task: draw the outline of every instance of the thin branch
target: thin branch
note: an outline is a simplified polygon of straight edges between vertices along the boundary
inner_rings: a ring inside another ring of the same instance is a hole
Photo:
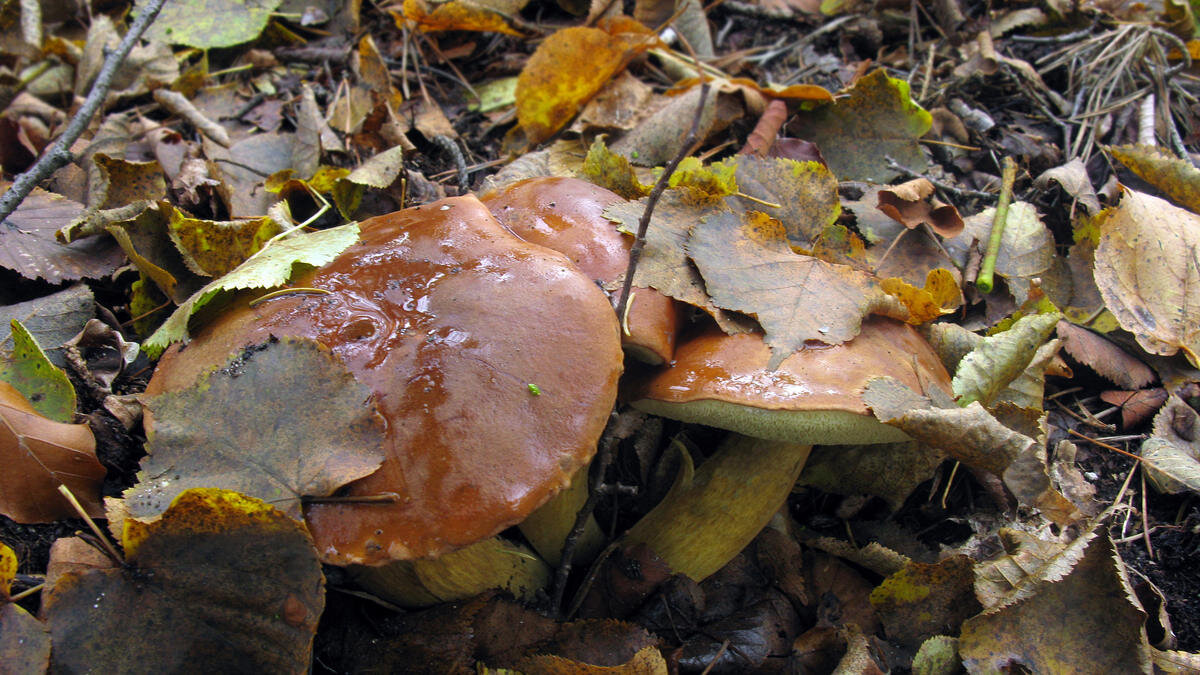
[[[10,188],[0,199],[0,223],[8,218],[40,182],[49,177],[56,171],[75,159],[69,149],[82,134],[107,97],[115,74],[136,42],[158,15],[166,0],[150,0],[131,25],[115,51],[109,53],[85,101],[57,140],[30,169],[18,176]]]
[[[710,86],[707,81],[702,83],[698,105],[691,127],[677,154],[666,167],[656,183],[649,196],[646,207],[640,220],[637,233],[629,254],[629,261],[616,312],[618,317],[624,317],[628,302],[636,269],[645,245],[645,237],[652,214],[671,177],[679,164],[688,153],[696,142],[699,131],[699,126],[703,113]]]

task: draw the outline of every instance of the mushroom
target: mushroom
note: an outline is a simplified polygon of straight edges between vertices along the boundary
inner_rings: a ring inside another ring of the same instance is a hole
[[[688,465],[664,500],[624,535],[629,543],[645,543],[676,571],[699,581],[715,572],[747,545],[785,501],[805,463],[812,445],[870,444],[909,440],[902,431],[876,421],[860,397],[870,378],[890,375],[918,392],[935,386],[950,392],[950,377],[933,349],[910,325],[889,318],[874,316],[864,319],[860,335],[843,345],[820,345],[797,350],[774,371],[767,368],[771,353],[760,334],[726,335],[714,327],[678,345],[672,366],[631,378],[627,394],[635,408],[669,418],[737,431],[691,475]]]
[[[603,216],[605,208],[625,200],[614,192],[580,179],[563,177],[543,177],[521,180],[502,189],[484,194],[480,198],[502,225],[521,238],[565,254],[586,274],[609,291],[618,287],[627,269],[632,240],[618,231],[615,224]],[[626,315],[623,319],[622,344],[628,354],[641,361],[657,365],[672,359],[680,313],[674,300],[653,289],[634,286]]]
[[[377,472],[346,487],[346,502],[308,504],[305,516],[324,563],[371,565],[436,557],[484,540],[519,522],[569,484],[571,477],[590,460],[614,402],[622,363],[616,318],[604,293],[563,255],[512,236],[476,198],[466,195],[363,221],[359,240],[330,263],[294,279],[295,286],[320,289],[328,294],[286,294],[252,305],[244,298],[206,327],[185,347],[173,347],[162,359],[146,391],[151,394],[180,389],[239,350],[277,336],[304,336],[325,344],[370,391],[387,424],[384,462]],[[397,494],[395,503],[354,503],[354,499]]]

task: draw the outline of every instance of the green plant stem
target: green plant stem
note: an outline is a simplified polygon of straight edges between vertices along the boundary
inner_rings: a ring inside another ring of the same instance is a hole
[[[1004,159],[1002,175],[1002,184],[988,243],[978,276],[976,280],[976,286],[982,293],[989,293],[993,290],[995,267],[1007,219],[1008,209],[1012,199],[1012,195],[1016,172],[1016,164],[1010,155]]]

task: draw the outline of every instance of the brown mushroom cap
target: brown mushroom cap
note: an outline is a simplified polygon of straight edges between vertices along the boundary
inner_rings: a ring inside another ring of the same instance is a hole
[[[476,198],[462,196],[363,221],[359,241],[331,263],[295,279],[293,286],[326,289],[330,295],[285,295],[248,308],[245,300],[205,328],[186,348],[172,348],[163,358],[147,390],[152,394],[188,386],[202,372],[225,363],[233,352],[276,336],[304,336],[326,344],[374,395],[375,403],[387,420],[386,458],[379,471],[348,486],[348,495],[398,494],[399,503],[314,503],[305,510],[308,524],[325,562],[373,564],[437,555],[478,541],[516,523],[568,484],[573,473],[591,458],[614,401],[621,364],[617,322],[604,294],[560,254],[511,236]],[[320,410],[296,410],[297,415],[320,415]]]
[[[602,215],[606,208],[624,200],[616,193],[583,180],[564,177],[542,177],[519,181],[500,190],[481,195],[481,200],[501,223],[518,237],[565,254],[585,273],[606,287],[619,281],[627,268],[632,239],[618,231],[615,224]],[[631,304],[625,320],[626,333],[622,336],[625,349],[637,358],[658,365],[672,358],[679,316],[675,301],[653,289],[635,287]]]
[[[910,325],[889,318],[874,315],[864,320],[860,335],[843,345],[806,347],[790,355],[775,372],[768,369],[770,349],[759,334],[726,335],[715,327],[678,345],[672,366],[634,378],[627,392],[634,407],[660,416],[732,430],[750,436],[772,440],[818,444],[853,444],[901,441],[909,438],[898,429],[877,422],[861,399],[862,390],[871,378],[884,375],[893,377],[919,392],[935,386],[950,392],[950,377],[933,349]]]

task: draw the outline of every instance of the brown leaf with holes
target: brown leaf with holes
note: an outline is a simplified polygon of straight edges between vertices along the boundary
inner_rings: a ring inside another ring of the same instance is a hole
[[[734,213],[715,213],[693,227],[686,245],[687,252],[700,271],[713,303],[720,307],[746,313],[756,317],[766,333],[765,341],[772,347],[771,369],[810,340],[839,345],[858,335],[863,318],[872,311],[903,319],[908,314],[900,303],[883,291],[873,276],[852,268],[793,253],[783,228],[778,222],[761,213],[751,212],[740,218]]]
[[[1064,320],[1058,322],[1056,328],[1058,336],[1064,340],[1064,349],[1069,355],[1120,387],[1128,389],[1141,389],[1156,379],[1154,371],[1144,363],[1111,341],[1087,329]]]
[[[0,512],[21,523],[43,523],[79,515],[58,490],[59,485],[66,485],[91,516],[103,516],[100,488],[106,471],[96,458],[94,437],[87,424],[65,424],[52,421],[35,413],[28,401],[9,384],[0,381],[0,463],[4,468],[0,473]]]

